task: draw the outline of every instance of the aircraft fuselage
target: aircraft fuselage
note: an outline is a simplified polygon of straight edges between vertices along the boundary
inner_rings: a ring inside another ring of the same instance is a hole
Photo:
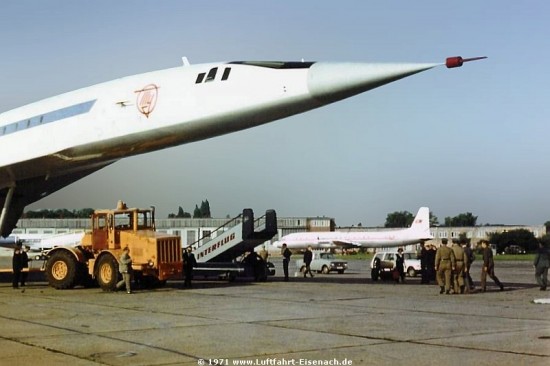
[[[242,130],[313,109],[360,93],[434,67],[441,64],[389,64],[298,62],[225,62],[190,65],[125,77],[56,96],[0,114],[0,206],[4,206],[0,218],[0,234],[6,237],[10,232],[25,206],[93,172],[122,158]]]

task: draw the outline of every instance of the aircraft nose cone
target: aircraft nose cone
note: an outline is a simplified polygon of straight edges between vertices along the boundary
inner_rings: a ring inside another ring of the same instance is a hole
[[[369,90],[400,79],[432,68],[442,64],[377,63],[329,63],[317,62],[311,66],[308,75],[308,88],[311,96],[324,103],[331,103]]]

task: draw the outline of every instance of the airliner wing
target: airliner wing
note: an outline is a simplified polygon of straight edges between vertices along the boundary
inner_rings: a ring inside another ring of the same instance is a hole
[[[344,240],[338,240],[331,242],[335,245],[339,247],[346,248],[352,248],[361,247],[361,244],[356,242]]]
[[[76,170],[68,173],[50,177],[46,176],[17,180],[17,188],[12,195],[10,205],[10,209],[6,211],[4,220],[5,220],[0,236],[7,237],[16,226],[17,222],[21,216],[25,207],[30,204],[92,173],[110,164],[111,162],[105,164],[101,164],[97,166],[87,167],[81,170]],[[0,189],[0,207],[4,207],[5,202],[8,197],[9,187]],[[40,160],[35,163],[40,166]]]
[[[12,237],[10,237],[4,238],[0,237],[0,248],[4,248],[11,249],[15,248],[16,244],[16,239]]]

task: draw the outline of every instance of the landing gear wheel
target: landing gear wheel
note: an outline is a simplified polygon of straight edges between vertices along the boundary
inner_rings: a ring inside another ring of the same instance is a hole
[[[119,280],[118,262],[112,255],[106,255],[101,257],[98,263],[96,276],[99,286],[105,291],[112,291],[116,290],[116,285]]]
[[[48,281],[51,286],[57,289],[69,289],[74,287],[77,283],[78,278],[77,273],[77,260],[72,254],[66,251],[57,251],[48,260],[46,264],[46,276]]]

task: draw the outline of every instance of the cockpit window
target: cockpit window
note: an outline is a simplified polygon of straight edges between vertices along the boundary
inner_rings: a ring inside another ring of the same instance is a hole
[[[213,68],[209,71],[207,76],[205,82],[209,82],[214,81],[218,68],[216,67],[217,68]]]
[[[277,69],[302,69],[309,68],[316,62],[295,62],[273,61],[234,61],[227,64],[235,64],[262,67]]]
[[[195,83],[198,84],[202,83],[206,74],[205,73],[202,73],[198,74],[198,75]]]
[[[228,79],[229,77],[229,73],[230,75],[231,68],[227,67],[229,68],[225,68],[223,73],[222,78],[221,80],[224,81]]]

